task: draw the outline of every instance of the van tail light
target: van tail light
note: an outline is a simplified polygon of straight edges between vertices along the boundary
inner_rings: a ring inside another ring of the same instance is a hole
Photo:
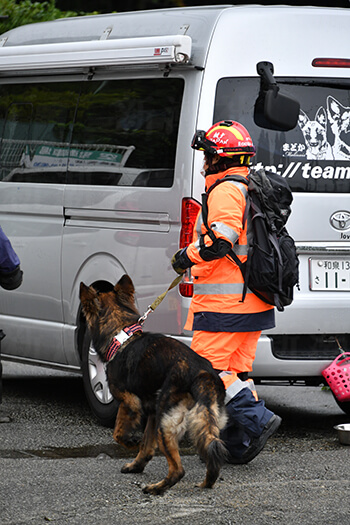
[[[201,207],[199,203],[195,200],[190,198],[184,198],[182,201],[181,220],[180,243],[180,249],[188,246],[192,242],[193,238],[193,231],[196,219]]]
[[[184,198],[182,201],[181,220],[180,243],[179,242],[180,249],[188,246],[192,242],[193,238],[193,231],[196,219],[199,212],[201,208],[200,204],[196,200],[189,198]],[[193,297],[193,284],[190,279],[189,270],[184,275],[183,281],[179,285],[179,290],[180,294],[184,297]]]
[[[312,64],[313,67],[321,67],[340,68],[350,68],[350,59],[344,58],[325,58],[321,57],[323,58],[317,58],[313,59]]]
[[[191,282],[181,282],[179,285],[179,291],[181,296],[186,297],[192,297],[193,295],[193,283]]]

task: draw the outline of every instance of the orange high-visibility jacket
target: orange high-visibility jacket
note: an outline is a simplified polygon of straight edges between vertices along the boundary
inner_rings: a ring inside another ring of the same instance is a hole
[[[197,330],[213,332],[244,332],[257,331],[274,327],[274,308],[261,300],[248,289],[243,303],[242,296],[244,281],[239,267],[227,256],[209,260],[204,248],[213,245],[209,235],[204,235],[204,246],[200,242],[200,235],[207,233],[200,212],[197,218],[194,234],[194,242],[187,247],[187,255],[194,264],[191,269],[194,282],[194,293],[185,327],[186,330]],[[229,242],[238,257],[244,262],[247,258],[247,235],[251,224],[243,225],[243,217],[246,204],[247,185],[234,181],[227,181],[216,186],[210,193],[208,199],[208,224],[217,238]],[[249,172],[248,167],[236,167],[217,174],[207,175],[206,180],[206,192],[217,180],[229,175],[237,174],[247,177]]]

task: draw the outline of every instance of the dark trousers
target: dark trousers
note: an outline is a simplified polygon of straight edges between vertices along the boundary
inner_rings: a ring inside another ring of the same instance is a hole
[[[231,456],[236,458],[240,458],[246,450],[252,439],[260,436],[265,426],[274,414],[266,408],[263,400],[257,401],[249,388],[244,388],[233,397],[226,406],[229,419],[226,426],[221,433],[221,438],[224,442]]]

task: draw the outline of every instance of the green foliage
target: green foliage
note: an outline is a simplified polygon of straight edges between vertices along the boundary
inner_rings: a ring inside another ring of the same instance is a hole
[[[49,0],[42,2],[33,2],[30,0],[22,0],[18,1],[14,0],[0,0],[0,16],[8,18],[0,20],[0,34],[19,26],[38,22],[54,20],[60,18],[70,17],[86,13],[79,13],[72,11],[68,11],[64,12],[55,7],[55,0]]]

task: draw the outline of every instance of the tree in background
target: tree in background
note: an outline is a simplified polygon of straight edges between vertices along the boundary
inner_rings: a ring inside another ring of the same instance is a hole
[[[56,0],[56,6],[63,10],[73,8],[77,10],[83,10],[85,11],[97,8],[100,13],[121,12],[153,9],[177,7],[183,7],[188,5],[215,4],[215,0],[203,0],[205,1],[198,0],[196,1],[180,0],[102,0]],[[216,2],[219,3],[226,3],[224,2]],[[254,1],[258,3],[257,0]]]
[[[22,0],[18,1],[14,0],[0,0],[0,34],[21,25],[38,22],[54,20],[59,18],[70,17],[85,14],[73,11],[62,11],[56,7],[55,0],[47,0],[43,2],[33,2],[30,0]]]
[[[187,2],[182,0],[128,0],[128,2],[116,0],[46,0],[42,1],[22,0],[0,0],[0,34],[21,25],[70,17],[74,16],[122,11],[130,11],[143,9],[175,7],[181,7],[185,6]],[[98,10],[94,10],[97,6]]]
[[[226,1],[214,0],[56,0],[57,7],[63,10],[68,9],[72,9],[84,11],[98,9],[100,13],[119,12],[145,10],[152,9],[206,5],[229,4],[259,4],[264,5],[283,4],[296,5],[294,6],[306,5],[338,7],[350,7],[350,0],[290,0],[286,1],[276,0],[242,0],[236,1],[230,0]]]
[[[0,34],[20,25],[69,17],[80,15],[143,10],[164,8],[193,6],[204,5],[213,5],[221,3],[210,0],[95,0],[41,0],[37,1],[27,0],[0,0]],[[310,0],[301,1],[299,0],[290,0],[286,3],[293,5],[320,5],[336,7],[349,7],[350,0]],[[281,4],[280,0],[241,0],[238,4],[254,4],[256,3],[264,5],[272,4]],[[97,6],[98,10],[94,10]]]

